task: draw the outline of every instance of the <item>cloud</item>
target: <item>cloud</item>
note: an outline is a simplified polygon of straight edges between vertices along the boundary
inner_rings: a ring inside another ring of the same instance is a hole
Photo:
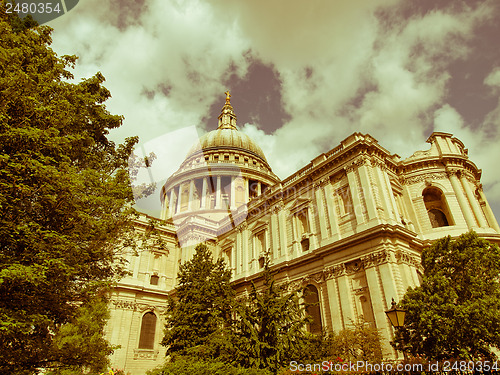
[[[497,67],[493,69],[489,75],[485,78],[484,83],[485,84],[489,86],[500,87],[500,67]]]
[[[234,76],[244,76],[249,63],[243,52],[249,48],[248,42],[241,35],[236,24],[219,23],[218,16],[207,4],[197,1],[183,2],[182,6],[175,1],[150,0],[135,17],[130,16],[130,9],[126,20],[120,22],[118,17],[106,17],[117,12],[116,3],[88,0],[66,16],[54,21],[54,48],[60,53],[75,53],[81,57],[75,73],[77,78],[88,77],[100,69],[107,80],[106,85],[114,95],[107,106],[113,112],[123,114],[126,120],[124,126],[111,134],[118,140],[130,134],[137,134],[145,141],[172,130],[188,126],[199,125],[212,103],[223,95],[227,79],[226,72],[231,69]]]
[[[259,116],[239,120],[243,130],[262,147],[274,172],[284,179],[319,154],[336,146],[343,138],[356,131],[370,133],[387,149],[404,157],[419,149],[426,149],[425,140],[433,130],[447,130],[462,139],[471,152],[471,158],[485,164],[485,180],[492,187],[498,179],[489,159],[498,157],[492,142],[497,139],[500,105],[485,117],[480,130],[473,131],[460,115],[460,108],[454,108],[447,102],[453,78],[451,65],[469,58],[473,50],[471,41],[477,29],[497,14],[494,0],[470,3],[443,2],[429,10],[419,3],[419,11],[412,11],[413,4],[402,0],[376,0],[291,2],[285,0],[240,2],[155,0],[136,2],[86,0],[67,15],[54,20],[54,48],[60,53],[75,53],[82,56],[75,72],[77,77],[87,77],[101,70],[107,79],[106,84],[114,96],[107,106],[112,112],[125,115],[125,126],[111,134],[117,141],[128,135],[139,135],[144,142],[174,130],[194,125],[209,130],[216,124],[202,124],[214,102],[223,103],[223,92],[230,86],[245,81],[249,67],[258,62],[267,66],[275,75],[286,120],[283,126],[266,131]],[[499,67],[484,79],[485,90],[493,96],[500,84]]]

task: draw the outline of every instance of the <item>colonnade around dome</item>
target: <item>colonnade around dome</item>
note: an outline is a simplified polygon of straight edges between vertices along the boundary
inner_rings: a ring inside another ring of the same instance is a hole
[[[166,194],[166,203],[162,212],[162,219],[168,219],[176,215],[195,212],[203,213],[208,211],[213,213],[219,210],[226,212],[235,210],[239,207],[246,204],[252,199],[264,193],[268,187],[268,185],[260,181],[239,175],[235,176],[225,175],[207,176],[199,178],[193,178],[188,181],[179,184],[171,188]]]

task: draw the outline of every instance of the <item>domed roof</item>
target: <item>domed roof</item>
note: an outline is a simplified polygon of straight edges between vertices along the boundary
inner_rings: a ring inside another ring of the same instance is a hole
[[[199,143],[195,143],[188,152],[187,159],[192,155],[201,151],[211,151],[217,149],[233,149],[246,151],[251,153],[260,158],[267,163],[265,156],[262,150],[250,137],[243,133],[239,132],[236,126],[236,116],[230,102],[230,96],[229,92],[226,92],[226,101],[218,118],[218,128],[204,135],[199,139]]]
[[[188,157],[202,150],[205,151],[217,149],[240,149],[251,153],[266,161],[265,155],[260,147],[247,135],[235,129],[225,128],[219,128],[202,136],[197,143],[192,146],[188,153]]]

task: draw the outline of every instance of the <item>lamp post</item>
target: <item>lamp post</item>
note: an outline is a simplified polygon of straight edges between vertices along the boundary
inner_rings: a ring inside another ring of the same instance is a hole
[[[390,310],[385,311],[385,313],[389,319],[394,328],[398,329],[399,328],[404,327],[404,323],[406,311],[404,309],[397,307],[396,303],[392,297],[391,308]],[[404,340],[403,343],[403,353],[404,359],[406,362],[407,358],[406,353],[404,350]]]

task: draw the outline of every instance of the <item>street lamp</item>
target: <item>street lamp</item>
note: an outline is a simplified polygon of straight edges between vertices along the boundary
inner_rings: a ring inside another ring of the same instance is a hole
[[[398,308],[395,301],[394,302],[394,298],[392,298],[391,306],[390,310],[385,311],[385,313],[389,319],[394,328],[398,329],[402,327],[404,327],[404,323],[406,311],[402,308]],[[403,355],[405,362],[407,359],[407,355],[403,348]],[[402,342],[403,347],[404,349],[404,342]]]
[[[385,311],[385,313],[391,322],[391,323],[395,328],[404,326],[404,323],[406,311],[404,309],[400,308],[397,307],[396,303],[392,297],[391,308],[390,310]]]

